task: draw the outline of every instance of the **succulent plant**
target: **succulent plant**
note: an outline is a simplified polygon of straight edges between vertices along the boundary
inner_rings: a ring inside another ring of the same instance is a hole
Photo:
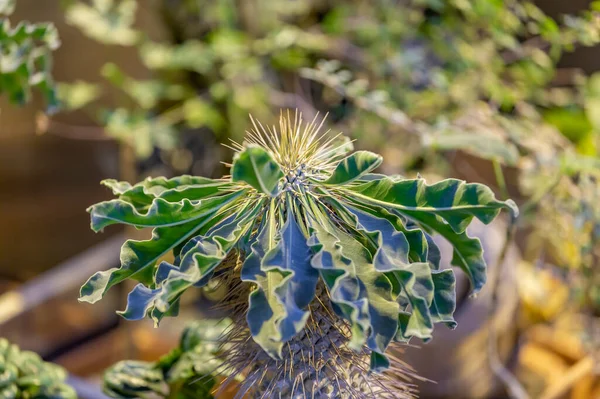
[[[67,374],[65,370],[54,364],[44,362],[35,352],[23,351],[6,339],[0,338],[0,398],[5,399],[77,399],[75,391],[65,381]]]
[[[211,393],[218,382],[213,374],[219,367],[220,361],[218,357],[221,346],[218,339],[228,324],[228,320],[201,320],[193,323],[186,328],[182,334],[179,346],[155,362],[132,361],[128,360],[117,363],[106,371],[104,377],[104,392],[111,397],[120,399],[154,397],[185,399],[211,399],[215,396]]]
[[[192,176],[148,179],[135,185],[111,180],[103,181],[119,198],[90,206],[93,231],[115,224],[155,228],[151,240],[141,241],[128,240],[121,249],[121,267],[95,273],[81,289],[81,301],[96,303],[109,288],[129,278],[138,281],[121,316],[132,320],[149,316],[157,323],[165,316],[177,314],[180,296],[189,288],[204,286],[213,278],[231,286],[225,302],[231,306],[235,325],[225,338],[234,346],[225,362],[237,373],[244,373],[246,379],[241,389],[257,396],[275,392],[288,397],[411,397],[411,385],[378,373],[390,367],[402,376],[413,374],[405,364],[389,361],[385,351],[392,341],[407,341],[413,337],[430,340],[435,322],[454,328],[455,278],[452,270],[439,270],[440,252],[430,236],[438,233],[453,245],[452,264],[466,272],[475,294],[486,282],[486,268],[479,239],[469,237],[465,230],[474,217],[487,225],[505,208],[514,216],[518,213],[513,201],[498,201],[488,187],[449,178],[430,185],[420,177],[413,179],[372,173],[382,163],[382,157],[369,151],[352,152],[352,143],[339,134],[320,133],[324,120],[304,123],[300,113],[281,115],[279,127],[266,127],[256,121],[242,144],[232,143],[235,152],[230,175],[218,180]],[[158,261],[172,250],[175,262]]]

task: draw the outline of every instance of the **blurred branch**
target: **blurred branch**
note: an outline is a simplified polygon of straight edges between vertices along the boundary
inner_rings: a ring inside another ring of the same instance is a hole
[[[490,297],[490,316],[488,322],[488,356],[490,367],[499,380],[503,383],[510,397],[514,399],[528,399],[529,396],[518,380],[504,365],[499,357],[497,344],[498,340],[498,332],[494,316],[496,314],[497,300],[500,276],[500,271],[514,237],[516,226],[515,220],[511,220],[510,224],[507,229],[505,240],[502,249],[495,265],[490,270],[490,283],[492,291]]]
[[[542,38],[538,36],[526,40],[521,46],[522,47],[517,47],[517,50],[510,50],[503,53],[500,55],[506,64],[511,64],[527,57],[529,57],[532,50],[540,50],[545,51],[550,48],[550,43],[546,41]]]
[[[489,322],[488,351],[488,356],[491,369],[504,385],[511,398],[518,399],[527,399],[529,396],[518,380],[504,365],[500,359],[497,346],[498,342],[498,330],[493,316],[491,316]],[[516,218],[511,217],[502,248],[495,265],[490,272],[491,295],[490,298],[490,315],[494,315],[496,312],[498,292],[500,284],[500,271],[505,262],[506,257],[516,231]],[[493,165],[496,182],[505,200],[509,197],[505,179],[500,162],[493,160]]]
[[[56,121],[43,114],[39,114],[36,119],[36,132],[39,134],[51,134],[56,136],[75,140],[94,141],[111,141],[115,139],[107,135],[106,135],[104,127],[94,126],[79,126]]]
[[[508,199],[509,195],[501,163],[496,159],[495,158],[492,162],[494,170],[495,177],[501,194],[504,200]]]
[[[73,257],[42,274],[18,288],[0,295],[0,325],[61,294],[77,288],[93,273],[119,264],[119,250],[125,238],[120,233],[103,242]]]
[[[282,92],[273,89],[269,91],[269,96],[272,103],[279,108],[288,108],[292,109],[297,108],[302,112],[307,119],[312,119],[317,113],[316,109],[307,101],[303,97],[298,94]]]
[[[374,104],[362,94],[354,94],[350,92],[336,79],[323,71],[315,69],[304,68],[300,72],[300,76],[317,82],[336,91],[341,95],[346,97],[354,103],[359,108],[370,112],[389,122],[391,124],[400,128],[404,131],[419,136],[426,141],[429,136],[428,125],[425,123],[413,120],[401,110],[381,104]]]

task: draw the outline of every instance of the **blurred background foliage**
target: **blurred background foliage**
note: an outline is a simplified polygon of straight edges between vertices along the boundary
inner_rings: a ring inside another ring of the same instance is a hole
[[[83,113],[101,127],[101,139],[115,139],[124,151],[136,156],[121,164],[121,176],[133,179],[147,175],[195,174],[221,176],[220,161],[229,159],[230,152],[214,143],[242,139],[251,114],[261,120],[273,121],[280,108],[299,108],[309,120],[318,112],[327,112],[329,128],[349,135],[365,148],[383,154],[385,172],[411,176],[419,172],[430,179],[453,176],[492,185],[500,197],[517,199],[523,215],[508,233],[522,252],[517,281],[523,307],[520,323],[525,336],[547,322],[559,333],[568,325],[568,335],[584,348],[568,356],[573,361],[586,361],[600,346],[600,180],[600,71],[564,66],[564,54],[600,43],[600,2],[592,1],[579,13],[550,18],[534,2],[511,0],[247,0],[60,0],[66,23],[97,43],[133,52],[150,72],[139,78],[116,60],[106,59],[91,78],[54,82],[50,75],[52,51],[61,43],[52,25],[9,22],[15,0],[0,0],[0,93],[5,91],[13,102],[23,103],[35,89],[43,93],[49,111],[55,111],[60,102],[60,116],[73,112]],[[140,27],[137,22],[142,13],[157,13],[160,26]],[[55,117],[39,116],[38,131],[52,133]],[[73,129],[73,138],[96,139],[85,130]],[[527,386],[533,393],[544,388]]]
[[[16,5],[16,0],[2,0],[0,4],[0,94],[7,94],[11,101],[22,105],[30,101],[32,88],[38,88],[44,96],[47,104],[47,112],[51,113],[56,111],[58,106],[54,84],[51,77],[52,61],[51,53],[60,46],[57,29],[50,23],[40,23],[34,24],[23,21],[12,25],[8,16],[13,13]]]
[[[77,396],[73,388],[65,383],[67,375],[66,371],[57,365],[44,362],[38,354],[28,351],[21,351],[20,348],[0,337],[0,397],[8,399],[16,398],[63,399],[76,399]]]

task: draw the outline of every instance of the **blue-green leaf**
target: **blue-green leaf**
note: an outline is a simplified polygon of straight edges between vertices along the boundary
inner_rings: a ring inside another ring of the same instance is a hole
[[[366,343],[370,349],[382,355],[396,333],[398,326],[397,316],[400,311],[399,305],[395,300],[392,283],[386,275],[376,270],[373,264],[371,254],[356,238],[336,227],[318,206],[310,199],[313,217],[309,220],[312,234],[308,242],[315,253],[311,261],[312,266],[317,268],[329,290],[331,300],[336,311],[343,317],[350,322],[352,334],[351,347],[359,349]]]
[[[80,301],[94,303],[101,299],[110,288],[127,279],[132,279],[149,286],[154,285],[154,278],[155,266],[159,259],[168,253],[189,240],[203,227],[217,223],[221,216],[217,216],[217,212],[224,212],[225,206],[239,198],[242,193],[232,193],[227,196],[217,198],[213,198],[203,202],[203,206],[198,214],[185,223],[172,226],[168,225],[155,228],[151,240],[127,240],[121,248],[121,264],[119,268],[114,268],[94,274],[82,287],[80,293]]]
[[[149,286],[153,285],[155,268],[157,261],[178,245],[190,239],[203,224],[211,220],[212,215],[181,225],[170,227],[163,227],[154,229],[151,240],[127,240],[121,249],[121,266],[96,273],[81,287],[79,300],[83,302],[94,303],[101,299],[110,288],[127,279],[132,279]]]
[[[410,262],[429,262],[433,269],[439,269],[440,259],[440,254],[439,249],[430,235],[426,233],[420,228],[414,224],[410,225],[397,214],[382,207],[369,204],[369,207],[357,202],[351,201],[350,205],[355,208],[374,217],[385,219],[393,226],[396,231],[403,233],[409,245],[409,251],[408,255]],[[347,198],[349,201],[353,198]]]
[[[346,184],[361,178],[379,166],[383,159],[380,155],[367,151],[357,151],[340,161],[331,175],[324,181],[321,183],[328,185],[341,185]]]
[[[439,322],[444,323],[453,330],[457,324],[453,316],[456,306],[456,285],[454,273],[450,268],[445,270],[437,271],[432,271],[431,275],[434,286],[434,293],[432,303],[430,309],[431,316],[435,324]]]
[[[407,316],[404,324],[400,326],[399,333],[396,339],[403,340],[408,340],[412,337],[417,337],[427,341],[432,338],[431,334],[433,330],[433,320],[431,316],[430,309],[434,293],[434,287],[431,274],[431,270],[427,263],[412,263],[404,270],[399,270],[393,273],[393,276],[396,280],[403,288],[400,302],[405,302],[404,305],[410,305],[410,311],[405,309],[403,314]]]
[[[453,256],[451,260],[451,264],[460,268],[467,276],[471,284],[472,292],[476,293],[480,291],[486,281],[486,263],[483,257],[483,250],[480,242],[478,238],[469,237],[467,232],[457,233],[447,224],[435,217],[435,215],[424,215],[419,215],[418,224],[427,230],[434,231],[439,234],[449,242],[453,248]]]
[[[432,301],[434,287],[428,263],[414,263],[410,264],[408,259],[409,245],[403,233],[396,230],[388,220],[371,215],[349,206],[346,208],[355,216],[358,223],[358,227],[370,233],[375,233],[377,250],[373,259],[375,268],[381,272],[385,272],[389,279],[401,287],[401,297],[406,299],[411,311],[411,315],[408,322],[408,328],[404,338],[415,336],[424,339],[430,339],[433,328],[433,321],[430,314],[429,307]]]
[[[314,297],[319,274],[310,264],[310,250],[291,210],[287,216],[287,220],[279,232],[275,231],[275,218],[273,212],[269,212],[267,220],[252,247],[252,254],[245,260],[242,272],[242,280],[255,282],[258,288],[250,294],[247,319],[250,330],[255,340],[267,353],[276,358],[280,358],[283,344],[297,334],[304,326],[309,315],[305,309]]]
[[[240,238],[251,227],[262,204],[258,203],[253,206],[242,209],[235,217],[226,219],[214,228],[210,234],[193,238],[182,250],[179,267],[165,262],[161,263],[156,273],[156,280],[157,288],[153,289],[140,284],[129,294],[127,308],[119,314],[128,319],[140,319],[149,314],[153,316],[156,324],[178,300],[183,292],[194,285],[199,286],[206,284],[217,266],[224,260]]]
[[[277,192],[280,179],[283,178],[284,174],[280,167],[266,150],[256,145],[249,145],[242,151],[236,154],[231,171],[232,181],[237,182],[245,182],[260,192],[272,196]]]

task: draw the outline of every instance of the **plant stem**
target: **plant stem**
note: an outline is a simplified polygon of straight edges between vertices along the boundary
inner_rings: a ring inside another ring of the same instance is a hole
[[[509,195],[503,171],[500,162],[496,159],[492,160],[494,171],[495,176],[498,187],[503,198],[501,199],[505,200],[509,198]]]
[[[529,399],[529,396],[517,379],[502,363],[499,357],[497,345],[498,339],[498,333],[494,315],[496,314],[497,300],[500,276],[500,269],[504,262],[516,230],[516,225],[515,220],[511,218],[511,222],[507,229],[504,243],[495,265],[490,271],[490,282],[492,291],[490,297],[488,327],[488,358],[490,367],[495,375],[504,385],[510,397],[514,399]]]

